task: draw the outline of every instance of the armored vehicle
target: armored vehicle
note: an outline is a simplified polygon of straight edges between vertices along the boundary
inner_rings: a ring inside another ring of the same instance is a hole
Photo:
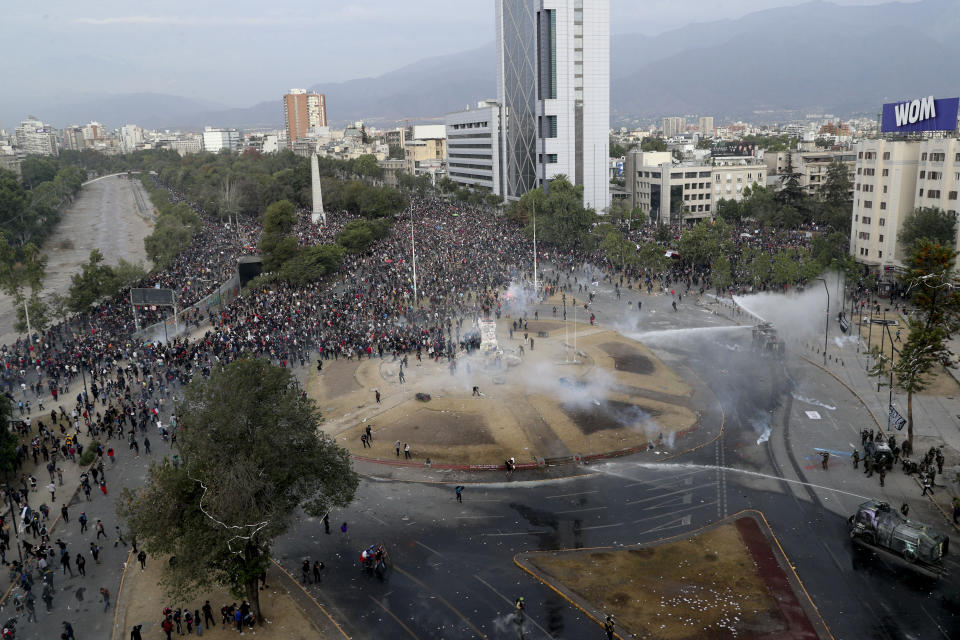
[[[888,503],[876,500],[870,500],[859,505],[857,512],[848,519],[848,523],[851,539],[862,542],[880,550],[895,554],[914,564],[940,566],[949,546],[949,537],[924,524],[910,520],[896,510],[892,509]]]

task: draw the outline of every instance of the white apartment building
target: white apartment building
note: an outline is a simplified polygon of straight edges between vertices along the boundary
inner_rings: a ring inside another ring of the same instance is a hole
[[[55,129],[31,116],[22,122],[15,130],[15,138],[18,148],[27,155],[48,155],[57,156],[59,152]]]
[[[206,126],[203,132],[203,149],[208,152],[215,153],[225,149],[229,151],[234,152],[238,150],[240,145],[240,134],[238,130],[234,128],[218,128]]]
[[[122,126],[120,130],[121,147],[124,152],[128,153],[133,151],[143,144],[144,140],[143,132],[141,128],[134,124],[128,124]]]
[[[710,116],[699,118],[699,128],[701,136],[707,138],[711,138],[715,136],[715,131],[714,118]]]
[[[203,150],[203,138],[200,136],[171,140],[166,144],[169,148],[177,152],[180,156],[184,156],[188,154],[199,153]]]
[[[664,117],[662,120],[662,129],[664,138],[671,138],[683,134],[686,128],[686,119],[683,117]]]
[[[584,205],[600,212],[608,207],[610,198],[607,165],[609,152],[610,30],[609,0],[497,0],[496,9],[498,103],[502,104],[501,145],[504,196],[512,200],[560,175],[565,175],[573,184],[582,186]]]
[[[650,220],[670,224],[683,223],[692,224],[703,219],[711,219],[715,216],[717,203],[722,199],[740,201],[745,188],[765,184],[766,165],[755,157],[713,157],[710,162],[674,163],[671,152],[634,152],[627,153],[624,170],[628,202],[631,208],[638,207],[648,214]]]
[[[461,186],[483,189],[502,196],[502,177],[500,151],[500,106],[496,101],[488,100],[479,102],[476,108],[450,113],[445,116],[445,127],[447,159],[447,175],[449,179]]]
[[[860,262],[886,274],[902,268],[906,248],[899,244],[898,237],[904,221],[918,207],[936,207],[955,214],[960,210],[960,141],[955,138],[935,138],[924,140],[864,140],[856,146],[856,168],[853,215],[849,252]]]

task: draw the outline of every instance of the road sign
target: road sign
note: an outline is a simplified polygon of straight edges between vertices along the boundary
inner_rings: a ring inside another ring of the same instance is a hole
[[[890,424],[895,427],[898,431],[901,430],[906,423],[906,419],[901,416],[895,408],[891,405],[889,408],[889,416]]]

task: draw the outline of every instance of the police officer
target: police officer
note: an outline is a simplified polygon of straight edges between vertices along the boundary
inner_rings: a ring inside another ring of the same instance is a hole
[[[829,452],[823,451],[825,452],[820,452],[820,453],[822,460],[822,468],[825,470],[829,469],[828,468]]]
[[[867,456],[864,459],[864,465],[865,473],[867,477],[871,477],[873,474],[873,461],[871,457]]]
[[[860,458],[859,451],[855,449],[854,448],[852,455],[853,463],[853,468],[858,470],[858,466]]]
[[[606,616],[604,623],[604,629],[607,635],[607,640],[613,640],[615,636],[615,623],[614,616],[611,614]]]

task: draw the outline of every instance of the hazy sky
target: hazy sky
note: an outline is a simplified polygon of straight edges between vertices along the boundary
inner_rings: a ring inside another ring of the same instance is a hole
[[[135,2],[114,0],[43,0],[39,2],[4,2],[1,9],[4,54],[0,58],[0,107],[30,109],[40,113],[47,101],[81,102],[90,94],[150,91],[204,99],[228,106],[245,106],[275,97],[290,87],[376,75],[422,58],[478,47],[494,39],[494,0],[160,0]],[[611,0],[613,32],[655,34],[690,23],[738,17],[755,10],[800,3],[796,0]],[[877,4],[879,0],[833,0],[838,4]]]

